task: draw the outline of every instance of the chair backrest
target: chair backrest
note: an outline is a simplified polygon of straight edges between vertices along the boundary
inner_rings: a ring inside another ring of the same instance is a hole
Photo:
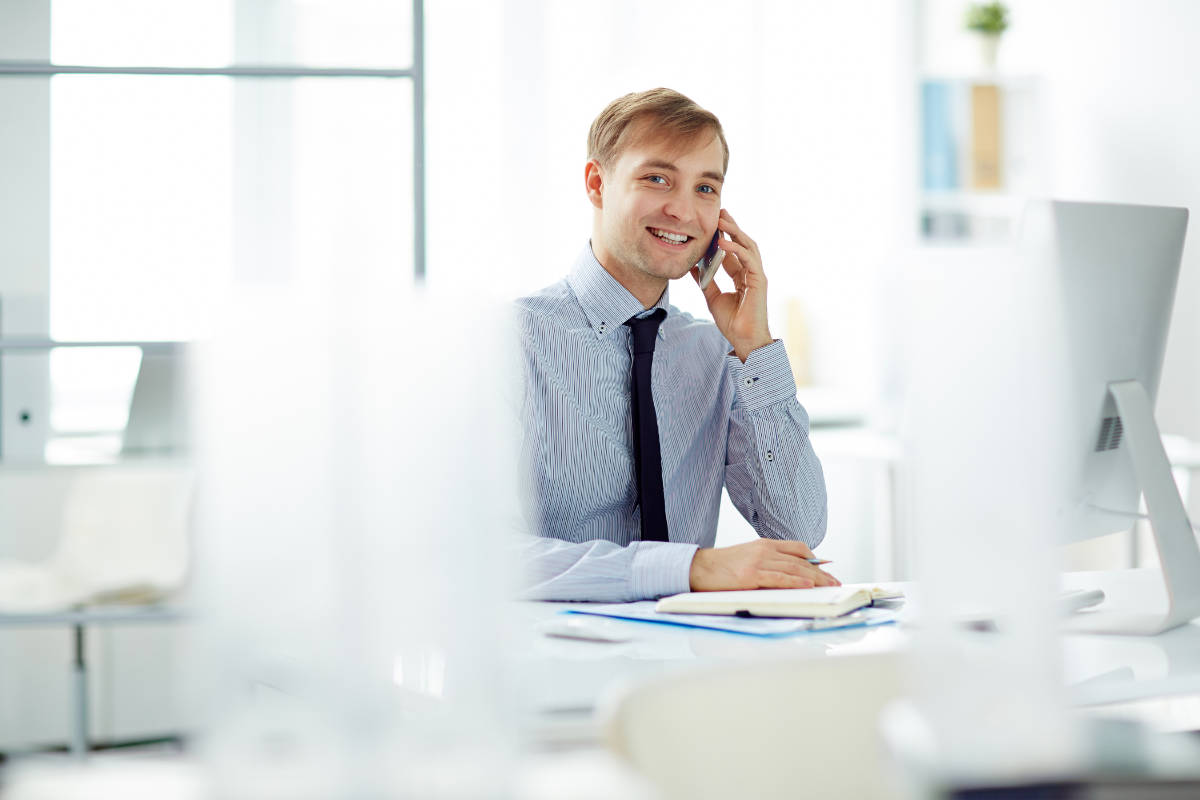
[[[884,706],[903,692],[899,654],[881,653],[795,659],[706,667],[645,682],[620,696],[607,708],[605,728],[609,744],[655,784],[666,798],[861,798],[896,797],[897,791],[889,785],[879,732],[879,715]]]
[[[195,480],[191,464],[164,462],[80,470],[68,491],[63,512],[63,526],[58,548],[48,564],[52,570],[71,584],[83,588],[91,596],[132,591],[168,592],[182,585],[190,562],[189,526]]]

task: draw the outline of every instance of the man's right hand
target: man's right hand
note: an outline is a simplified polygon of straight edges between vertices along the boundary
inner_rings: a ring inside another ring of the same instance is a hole
[[[696,551],[690,570],[691,591],[735,590],[765,588],[803,588],[841,585],[839,580],[806,561],[814,556],[809,547],[802,542],[765,539],[723,548],[703,548]]]

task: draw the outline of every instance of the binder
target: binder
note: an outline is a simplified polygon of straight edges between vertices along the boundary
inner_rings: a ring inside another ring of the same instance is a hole
[[[971,188],[981,190],[998,190],[1003,188],[1003,151],[1001,115],[1001,100],[999,87],[992,84],[976,84],[971,86]]]
[[[959,188],[958,164],[959,152],[955,134],[955,94],[953,84],[939,81],[924,81],[921,88],[922,134],[922,179],[924,191],[947,191]]]

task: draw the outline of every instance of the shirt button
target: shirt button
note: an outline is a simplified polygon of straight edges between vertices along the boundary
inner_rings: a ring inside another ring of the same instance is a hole
[[[607,328],[607,324],[602,322],[599,326],[599,331],[601,334],[605,333]]]
[[[752,386],[754,382],[754,378],[747,377],[744,382],[747,387],[748,387]]]
[[[773,461],[774,459],[773,450],[767,450],[765,456],[767,461]]]

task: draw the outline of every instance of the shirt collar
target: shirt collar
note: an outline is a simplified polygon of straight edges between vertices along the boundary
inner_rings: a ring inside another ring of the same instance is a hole
[[[658,308],[663,308],[669,313],[669,285],[652,309],[644,309],[640,301],[635,297],[600,264],[596,258],[589,242],[580,253],[567,279],[568,283],[582,307],[590,325],[599,338],[603,338],[622,325],[633,316],[647,314]],[[659,325],[658,337],[664,337],[664,325]]]

